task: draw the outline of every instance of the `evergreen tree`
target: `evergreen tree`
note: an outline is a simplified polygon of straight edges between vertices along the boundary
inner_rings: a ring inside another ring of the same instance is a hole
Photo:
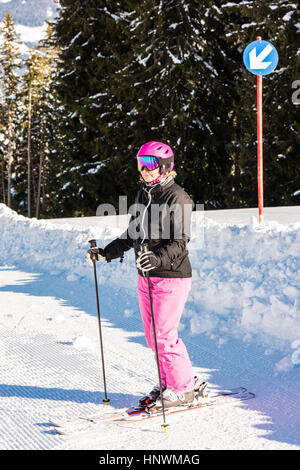
[[[242,61],[243,50],[258,34],[274,43],[278,50],[280,59],[278,70],[265,79],[264,100],[265,205],[296,203],[299,196],[294,196],[299,187],[296,141],[299,134],[296,117],[296,107],[292,102],[292,81],[296,79],[298,14],[294,6],[283,0],[275,4],[268,0],[240,2],[186,0],[100,1],[62,0],[58,22],[54,26],[54,42],[59,48],[60,69],[55,80],[62,115],[57,151],[60,157],[59,185],[57,198],[60,214],[93,215],[98,204],[108,202],[117,206],[119,195],[128,194],[132,203],[138,179],[135,156],[140,145],[148,140],[165,140],[175,149],[178,180],[198,203],[204,203],[206,209],[252,206],[257,205],[256,150],[255,77],[245,70]],[[278,187],[278,191],[270,191],[274,187]]]
[[[235,93],[226,44],[219,36],[220,29],[223,33],[223,20],[215,15],[214,2],[191,0],[185,3],[179,0],[165,1],[146,0],[139,5],[129,27],[130,35],[129,39],[133,52],[130,63],[120,71],[120,80],[118,100],[123,111],[123,123],[117,126],[123,130],[122,138],[127,134],[131,140],[131,169],[134,164],[132,157],[138,146],[146,140],[164,140],[171,144],[176,153],[176,169],[178,173],[178,180],[193,197],[196,202],[203,202],[207,208],[222,207],[224,199],[221,183],[226,175],[231,172],[232,160],[230,155],[226,150],[226,140],[232,141],[233,125],[230,111]],[[128,149],[123,145],[123,152],[128,154]]]
[[[1,130],[3,138],[1,142],[1,149],[3,157],[6,163],[6,175],[4,175],[4,163],[2,159],[2,192],[3,202],[7,203],[8,207],[12,206],[11,194],[12,192],[12,168],[14,156],[14,152],[16,145],[16,136],[15,131],[18,112],[17,107],[17,98],[19,77],[17,72],[20,66],[20,59],[19,42],[17,39],[15,27],[10,13],[7,13],[4,19],[2,27],[0,29],[0,74],[2,97]],[[7,183],[5,180],[7,177]]]
[[[256,207],[257,201],[256,92],[256,77],[247,71],[242,63],[242,54],[245,47],[259,36],[273,44],[277,49],[279,56],[279,63],[274,72],[263,78],[263,103],[264,201],[266,206],[286,205],[300,203],[300,197],[293,194],[300,188],[299,171],[299,122],[297,118],[297,108],[292,101],[292,83],[296,79],[299,68],[298,40],[299,36],[299,12],[295,4],[282,0],[275,3],[268,0],[258,2],[253,1],[243,2],[231,2],[220,8],[220,17],[228,16],[226,22],[230,27],[226,39],[232,48],[235,83],[238,99],[234,104],[232,111],[237,132],[232,151],[235,155],[235,172],[223,182],[227,187],[228,196],[231,187],[235,189],[236,207],[246,206]]]
[[[6,171],[6,164],[4,150],[4,142],[5,136],[4,132],[5,110],[3,99],[3,93],[0,87],[0,201],[6,204],[7,196]]]
[[[23,103],[22,126],[22,136],[19,147],[17,167],[16,195],[15,197],[19,210],[24,213],[26,208],[26,214],[30,217],[35,214],[38,219],[42,211],[42,215],[53,214],[51,207],[51,197],[48,192],[50,185],[54,185],[51,191],[55,192],[56,187],[52,175],[52,161],[49,157],[56,139],[55,124],[56,103],[52,91],[54,70],[56,66],[55,52],[50,45],[47,38],[42,45],[30,51],[29,55],[25,63],[26,71],[22,79],[22,97]],[[48,36],[51,31],[48,27]],[[26,198],[27,204],[23,204]]]
[[[60,69],[56,77],[56,88],[64,115],[60,131],[62,137],[58,150],[62,159],[61,164],[59,197],[65,213],[93,215],[98,204],[102,202],[115,202],[119,191],[117,187],[116,175],[108,172],[103,176],[99,175],[99,168],[106,168],[110,161],[116,158],[115,144],[110,138],[109,127],[115,125],[108,119],[111,113],[112,89],[115,74],[119,69],[119,57],[124,53],[123,32],[119,25],[122,15],[126,16],[126,12],[119,2],[93,0],[89,2],[62,0],[58,22],[54,25],[54,43],[59,49],[59,63]],[[110,197],[113,190],[115,197]],[[113,178],[115,188],[111,183]],[[126,7],[127,2],[122,2]]]
[[[95,8],[94,2],[73,2],[63,0],[59,20],[55,27],[56,41],[62,51],[60,57],[63,67],[58,79],[58,90],[67,112],[66,140],[73,145],[64,149],[77,173],[66,172],[68,179],[68,201],[72,203],[71,194],[76,195],[79,186],[83,203],[76,200],[77,205],[95,210],[98,202],[110,202],[117,206],[119,194],[131,194],[131,201],[136,189],[137,176],[135,156],[137,149],[145,140],[156,139],[166,140],[175,148],[179,180],[198,202],[207,201],[208,207],[221,205],[221,196],[217,194],[218,183],[230,169],[231,161],[223,155],[224,141],[218,142],[215,133],[223,137],[225,128],[229,134],[231,129],[230,115],[224,119],[210,114],[211,108],[219,108],[231,100],[231,95],[226,89],[218,90],[213,84],[214,79],[219,82],[217,68],[224,68],[225,59],[222,46],[218,46],[215,35],[203,22],[207,10],[200,1],[148,1],[127,3],[123,10],[113,2],[103,2],[102,8]],[[212,54],[207,45],[208,33],[217,46]],[[215,178],[215,184],[206,184]]]
[[[42,43],[42,50],[46,52],[48,66],[47,85],[44,89],[45,94],[44,107],[44,122],[46,134],[45,148],[43,165],[40,163],[40,178],[42,187],[41,204],[41,217],[55,217],[64,214],[66,201],[62,195],[64,188],[63,186],[67,180],[65,169],[68,167],[68,154],[65,150],[68,145],[68,141],[64,132],[67,121],[66,111],[58,95],[57,91],[56,82],[58,78],[60,62],[59,59],[59,51],[53,40],[53,31],[49,24],[46,38]],[[70,149],[72,145],[70,142]]]
[[[46,56],[37,49],[32,49],[26,62],[27,71],[23,77],[23,89],[24,103],[26,107],[26,113],[23,128],[27,135],[23,142],[26,142],[27,152],[27,213],[28,217],[32,217],[32,206],[36,205],[40,191],[40,160],[43,160],[43,156],[45,143],[45,112],[44,105],[46,78]]]

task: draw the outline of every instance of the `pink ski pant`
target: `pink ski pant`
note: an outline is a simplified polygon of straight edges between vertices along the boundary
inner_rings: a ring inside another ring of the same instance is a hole
[[[191,278],[170,278],[150,277],[150,283],[158,350],[159,361],[162,385],[176,392],[176,393],[190,391],[194,389],[194,376],[190,359],[188,353],[184,344],[178,336],[178,327],[180,320],[191,286]],[[144,328],[145,336],[148,346],[155,352],[155,346],[152,322],[147,278],[138,275],[138,296],[140,309]]]

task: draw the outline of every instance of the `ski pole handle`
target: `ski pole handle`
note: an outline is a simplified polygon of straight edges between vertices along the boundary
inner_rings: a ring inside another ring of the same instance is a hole
[[[148,243],[144,243],[140,245],[142,253],[148,252],[149,251],[149,247]]]
[[[92,248],[96,248],[97,247],[97,243],[95,239],[91,239],[93,240],[89,240],[90,246]]]

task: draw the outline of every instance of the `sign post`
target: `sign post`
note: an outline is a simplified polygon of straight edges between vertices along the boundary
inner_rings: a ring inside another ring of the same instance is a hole
[[[258,188],[258,199],[259,219],[259,223],[263,223],[263,208],[264,204],[263,197],[263,117],[262,94],[262,76],[271,73],[276,68],[278,61],[278,54],[274,46],[267,41],[263,41],[259,35],[256,41],[251,42],[245,49],[243,55],[244,64],[248,71],[249,71],[257,76],[257,157],[258,161],[257,166]]]
[[[263,193],[263,120],[262,99],[262,95],[263,79],[262,75],[257,75],[257,160],[258,158],[257,165],[258,189],[258,199],[259,219],[259,223],[263,223],[263,208],[264,204]],[[256,38],[261,40],[261,37]]]

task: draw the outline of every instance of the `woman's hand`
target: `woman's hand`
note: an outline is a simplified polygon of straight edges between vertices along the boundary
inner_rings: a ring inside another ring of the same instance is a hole
[[[149,251],[139,254],[138,259],[137,257],[136,264],[137,268],[145,272],[149,271],[156,268],[160,266],[160,258],[151,251]]]
[[[106,259],[105,252],[103,249],[96,247],[94,247],[87,251],[86,256],[86,260],[89,265],[93,265],[93,261],[98,261],[102,262],[107,261]]]

